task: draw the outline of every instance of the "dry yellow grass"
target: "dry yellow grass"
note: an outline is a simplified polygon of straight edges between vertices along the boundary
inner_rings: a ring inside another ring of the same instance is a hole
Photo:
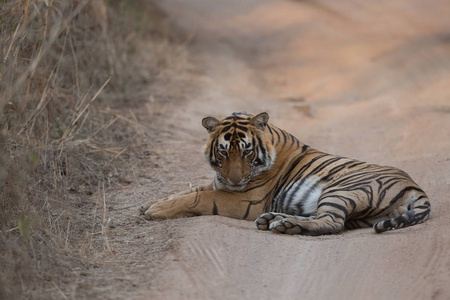
[[[9,1],[1,0],[0,19],[0,260],[0,299],[10,296],[44,298],[66,297],[59,284],[69,284],[74,275],[73,268],[85,269],[98,251],[112,251],[108,243],[107,230],[108,220],[104,192],[106,187],[125,176],[124,165],[129,171],[134,151],[142,145],[142,139],[149,138],[130,106],[139,106],[149,83],[159,80],[167,80],[184,66],[182,53],[168,41],[160,14],[151,3],[141,4],[137,7],[127,0],[48,0],[19,0]]]

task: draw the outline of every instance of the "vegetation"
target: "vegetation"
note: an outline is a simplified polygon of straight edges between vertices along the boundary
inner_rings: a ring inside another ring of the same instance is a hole
[[[151,3],[139,2],[138,7],[124,0],[2,0],[0,10],[0,240],[0,299],[13,295],[37,298],[34,290],[58,292],[60,282],[70,281],[71,275],[70,268],[86,268],[93,253],[107,250],[108,246],[104,239],[92,239],[93,232],[102,232],[107,222],[101,212],[104,207],[101,199],[105,189],[123,178],[133,161],[133,155],[147,137],[132,107],[139,107],[148,99],[148,88],[155,81],[168,81],[180,66],[181,54],[171,44],[165,31],[161,14]]]

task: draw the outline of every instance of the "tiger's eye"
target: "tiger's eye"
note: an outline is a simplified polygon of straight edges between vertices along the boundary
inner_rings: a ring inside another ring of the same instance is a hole
[[[251,150],[244,150],[243,152],[243,156],[248,156],[252,154],[254,152]]]

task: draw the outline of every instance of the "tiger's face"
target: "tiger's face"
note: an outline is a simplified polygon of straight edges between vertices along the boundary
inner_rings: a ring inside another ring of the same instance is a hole
[[[270,169],[275,159],[275,149],[266,135],[265,131],[269,117],[267,113],[262,113],[256,116],[244,113],[235,113],[219,122],[216,118],[210,117],[204,118],[202,121],[203,126],[207,129],[210,134],[208,141],[204,149],[205,158],[216,172],[216,177],[214,183],[216,188],[225,188],[234,191],[239,191],[244,190],[254,177]]]

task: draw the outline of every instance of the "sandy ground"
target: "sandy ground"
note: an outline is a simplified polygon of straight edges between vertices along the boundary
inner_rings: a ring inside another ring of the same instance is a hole
[[[92,295],[110,298],[157,299],[269,299],[281,297],[291,299],[450,299],[450,88],[450,6],[448,1],[332,1],[218,0],[160,0],[159,4],[174,24],[185,34],[196,72],[192,77],[199,89],[186,104],[168,107],[173,118],[161,120],[163,134],[157,147],[151,150],[151,161],[144,166],[140,184],[116,189],[109,196],[111,217],[118,225],[112,227],[109,241],[115,254],[98,265],[97,277],[109,276],[110,281],[91,281]],[[136,210],[141,202],[162,197],[192,185],[207,184],[213,175],[199,153],[208,133],[200,125],[201,118],[208,115],[224,117],[233,111],[267,112],[272,123],[288,131],[316,149],[369,162],[395,166],[407,171],[428,194],[432,203],[432,218],[424,224],[378,235],[371,229],[347,231],[339,235],[316,237],[278,235],[257,230],[252,222],[213,216],[146,222],[137,217]],[[99,290],[98,285],[105,285],[105,291]]]

